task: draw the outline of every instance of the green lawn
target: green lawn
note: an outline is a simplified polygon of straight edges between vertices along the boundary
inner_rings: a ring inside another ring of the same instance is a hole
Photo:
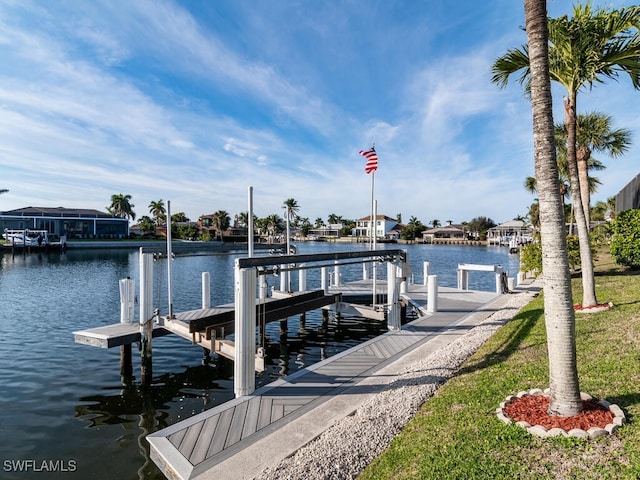
[[[578,365],[581,391],[619,405],[624,411],[629,422],[611,436],[588,441],[557,437],[545,439],[534,437],[516,425],[506,425],[496,418],[495,410],[506,397],[519,391],[548,387],[548,369],[542,295],[525,307],[516,318],[504,326],[430,399],[394,440],[389,448],[363,472],[360,479],[531,479],[640,479],[640,430],[635,421],[640,414],[640,272],[623,272],[616,269],[608,255],[599,253],[596,282],[598,302],[613,302],[615,308],[606,312],[576,315]],[[574,279],[574,304],[581,300],[580,279]]]

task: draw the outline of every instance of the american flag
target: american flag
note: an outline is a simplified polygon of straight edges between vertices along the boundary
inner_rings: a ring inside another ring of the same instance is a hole
[[[377,170],[378,164],[378,157],[376,152],[373,146],[367,150],[362,150],[358,153],[367,159],[365,167],[365,172],[368,174]]]

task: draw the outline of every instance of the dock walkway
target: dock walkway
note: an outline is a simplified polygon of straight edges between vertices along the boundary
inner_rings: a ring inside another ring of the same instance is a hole
[[[260,388],[250,395],[237,398],[147,436],[151,446],[151,457],[168,478],[231,479],[251,479],[268,467],[275,465],[315,438],[332,425],[354,412],[368,397],[384,389],[386,377],[402,371],[403,367],[429,355],[452,342],[480,323],[508,301],[509,295],[440,287],[438,295],[438,312],[426,316],[421,308],[427,303],[426,286],[411,285],[406,295],[411,304],[424,314],[398,331],[392,331]]]

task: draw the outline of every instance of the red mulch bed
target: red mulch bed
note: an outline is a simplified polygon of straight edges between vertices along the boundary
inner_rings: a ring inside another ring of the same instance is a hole
[[[584,308],[581,303],[577,303],[573,305],[574,309],[574,311],[583,311],[587,312],[590,310],[607,310],[612,306],[608,303],[600,303]]]
[[[569,431],[576,428],[587,431],[592,427],[597,427],[604,428],[608,424],[613,423],[614,415],[606,408],[592,400],[583,401],[583,410],[578,416],[568,417],[553,416],[548,414],[550,399],[544,395],[527,395],[520,398],[513,399],[510,403],[503,408],[504,414],[514,421],[527,421],[531,426],[538,425],[543,426],[549,430],[557,427]]]

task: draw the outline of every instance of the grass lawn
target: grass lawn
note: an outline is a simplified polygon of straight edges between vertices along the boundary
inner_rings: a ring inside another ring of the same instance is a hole
[[[626,414],[628,422],[613,435],[589,441],[557,437],[545,439],[531,436],[522,428],[513,424],[508,426],[496,418],[495,410],[508,395],[524,390],[548,387],[548,368],[542,295],[531,302],[510,322],[504,326],[429,400],[394,440],[389,448],[362,473],[361,479],[608,479],[640,479],[640,430],[636,421],[640,416],[640,272],[629,272],[618,269],[605,251],[597,257],[596,288],[598,303],[613,302],[614,308],[605,312],[576,315],[578,367],[581,391],[619,405]],[[581,301],[581,280],[573,278],[574,303]]]

